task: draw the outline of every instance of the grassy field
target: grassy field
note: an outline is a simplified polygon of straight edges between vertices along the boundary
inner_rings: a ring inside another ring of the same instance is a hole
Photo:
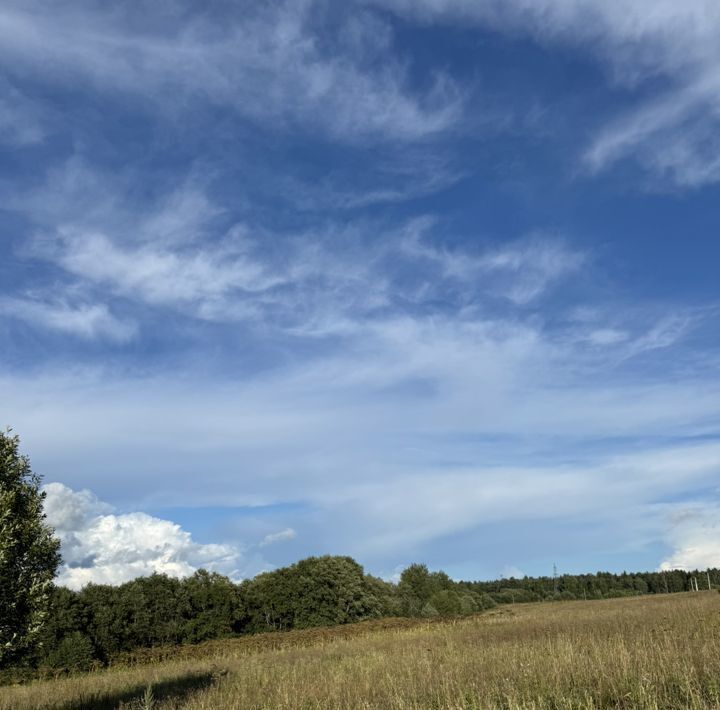
[[[720,708],[720,594],[707,592],[600,601],[515,605],[461,620],[430,624],[410,620],[385,621],[346,627],[215,642],[190,649],[158,651],[124,660],[138,665],[0,689],[0,709],[48,708],[144,708],[241,709],[320,708],[569,708]]]

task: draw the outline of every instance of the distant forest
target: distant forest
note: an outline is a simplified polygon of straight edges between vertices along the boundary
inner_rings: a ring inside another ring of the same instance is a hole
[[[78,592],[61,587],[54,587],[37,652],[27,663],[26,671],[48,671],[83,670],[110,663],[121,654],[140,648],[166,644],[190,644],[234,635],[342,624],[389,616],[435,617],[472,614],[501,604],[578,599],[591,599],[691,591],[693,578],[697,578],[700,589],[720,586],[720,569],[698,572],[679,571],[611,574],[603,571],[591,574],[468,582],[451,580],[445,572],[430,572],[424,564],[414,564],[405,569],[396,585],[364,573],[363,568],[350,557],[326,556],[309,558],[236,584],[226,577],[202,570],[183,580],[157,574],[116,586],[90,584]]]

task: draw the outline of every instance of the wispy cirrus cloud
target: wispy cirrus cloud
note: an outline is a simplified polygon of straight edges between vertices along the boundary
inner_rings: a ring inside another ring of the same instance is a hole
[[[466,249],[458,250],[434,246],[431,242],[423,239],[423,234],[429,232],[432,223],[429,219],[416,220],[407,227],[402,245],[403,251],[421,260],[426,260],[438,266],[443,277],[447,279],[474,285],[475,289],[497,294],[518,305],[524,305],[538,297],[550,286],[578,271],[586,261],[586,255],[571,247],[557,236],[537,234],[473,253]]]
[[[284,528],[286,529],[266,535],[258,546],[263,547],[295,539],[298,536],[295,530],[291,528]]]
[[[45,115],[39,106],[7,81],[0,78],[0,144],[17,148],[30,146],[42,142],[49,131]]]
[[[494,282],[491,288],[518,305],[527,304],[541,295],[546,289],[579,270],[586,261],[586,255],[568,245],[564,241],[553,235],[546,236],[537,234],[489,251],[478,258],[476,262],[476,268],[479,273],[491,278]],[[459,264],[460,273],[467,268]],[[469,265],[472,270],[473,261],[469,260]]]
[[[578,271],[584,257],[553,238],[519,240],[499,250],[492,248],[472,254],[458,248],[451,252],[415,243],[408,247],[407,234],[416,230],[415,223],[386,231],[384,239],[367,242],[359,234],[355,244],[333,241],[335,229],[332,224],[317,234],[275,235],[273,240],[284,244],[281,258],[276,250],[267,252],[242,224],[231,228],[223,239],[208,244],[198,243],[175,245],[152,239],[139,243],[99,233],[63,229],[45,255],[80,281],[109,289],[116,295],[152,306],[173,308],[207,320],[253,320],[271,312],[296,329],[310,328],[330,315],[339,320],[382,316],[386,307],[403,310],[437,302],[440,297],[447,308],[457,309],[484,297],[502,297],[517,305],[526,305],[539,297],[552,285]]]
[[[262,493],[276,480],[276,493],[294,500],[310,485],[354,484],[361,471],[363,481],[387,482],[388,470],[414,471],[435,460],[441,471],[487,459],[488,450],[504,451],[505,437],[516,438],[515,455],[564,439],[569,456],[575,457],[577,443],[650,440],[668,436],[688,438],[703,436],[717,419],[718,383],[711,363],[690,370],[684,362],[671,372],[663,355],[659,368],[648,362],[642,364],[643,377],[630,379],[629,362],[619,369],[612,349],[600,360],[596,352],[542,331],[538,323],[470,322],[429,317],[396,319],[370,325],[356,332],[356,339],[345,348],[273,368],[250,379],[235,377],[178,383],[162,376],[113,379],[90,373],[4,378],[1,385],[6,410],[22,412],[16,425],[31,434],[46,421],[57,421],[57,427],[29,445],[57,453],[57,466],[64,469],[66,455],[79,464],[78,472],[96,466],[79,461],[78,436],[92,442],[118,441],[126,456],[107,460],[106,471],[121,465],[128,486],[138,485],[135,495],[149,495],[153,488],[141,475],[143,459],[178,474],[165,481],[182,496],[191,490],[208,504],[229,503],[234,490],[238,501],[262,499]],[[154,433],[131,448],[125,440],[140,430]],[[202,483],[189,474],[200,462],[208,462]],[[230,450],[233,464],[229,469],[223,464]],[[561,458],[565,447],[551,448]],[[244,485],[230,484],[239,475]],[[284,446],[273,449],[280,435]],[[206,486],[211,471],[215,484]],[[168,489],[170,504],[177,495]]]
[[[517,0],[476,3],[469,0],[373,0],[373,4],[389,8],[402,15],[426,22],[474,23],[514,35],[528,35],[545,45],[564,44],[595,55],[607,68],[610,81],[621,91],[638,92],[640,97],[635,106],[624,110],[595,134],[582,158],[585,167],[593,172],[602,170],[627,157],[635,159],[657,178],[671,184],[690,187],[717,182],[720,178],[720,145],[715,138],[720,124],[717,71],[720,61],[717,37],[720,30],[720,10],[715,3],[704,0],[685,2],[634,0],[630,2],[595,0]],[[652,81],[655,85],[649,92],[645,89]]]
[[[229,292],[258,293],[269,289],[279,281],[261,263],[246,256],[242,236],[237,239],[229,238],[225,242],[207,247],[183,249],[175,249],[149,243],[139,246],[122,246],[102,234],[68,232],[60,234],[59,264],[70,273],[89,281],[103,285],[126,297],[139,299],[150,305],[185,305],[201,314],[212,316],[213,306]]]
[[[210,197],[202,179],[192,176],[138,206],[130,196],[131,176],[109,177],[74,158],[61,170],[50,171],[44,186],[28,195],[12,195],[8,204],[37,225],[35,236],[17,250],[26,262],[50,264],[66,277],[49,288],[38,284],[39,299],[63,297],[63,282],[69,298],[80,292],[90,304],[93,298],[116,299],[161,310],[168,309],[202,320],[220,322],[263,322],[304,335],[324,335],[356,328],[358,322],[426,309],[458,311],[483,300],[501,298],[516,306],[528,306],[554,287],[577,275],[587,262],[587,256],[556,235],[538,233],[499,245],[484,240],[473,246],[442,232],[444,226],[428,215],[393,224],[356,220],[349,224],[328,218],[313,229],[276,231],[235,220]],[[33,322],[43,324],[39,314]],[[106,305],[97,304],[98,314]]]
[[[330,44],[318,34],[318,24],[324,21],[321,5],[309,2],[294,3],[278,2],[252,8],[243,6],[218,22],[210,12],[197,12],[190,3],[178,1],[161,6],[147,5],[143,32],[137,32],[128,13],[113,11],[90,1],[58,9],[50,16],[42,2],[6,4],[0,14],[0,54],[19,74],[33,73],[46,82],[63,83],[86,82],[101,92],[118,92],[152,102],[153,110],[164,110],[170,105],[184,108],[188,102],[199,101],[230,107],[242,118],[288,125],[321,126],[336,137],[353,140],[376,137],[413,140],[442,132],[457,121],[462,106],[462,94],[450,79],[438,73],[431,86],[419,94],[410,90],[405,66],[388,49],[392,39],[390,26],[370,14],[356,13],[333,30],[338,40]]]
[[[137,334],[137,325],[134,321],[120,319],[112,313],[105,303],[76,303],[72,304],[61,298],[51,301],[28,297],[24,298],[0,297],[0,315],[8,318],[20,320],[36,327],[89,339],[102,338],[121,343],[131,340]]]
[[[426,468],[406,476],[395,476],[390,484],[376,481],[347,486],[343,491],[327,491],[325,501],[330,509],[339,509],[359,520],[359,528],[375,531],[355,547],[366,555],[389,548],[402,549],[429,543],[434,539],[483,526],[513,524],[561,520],[609,525],[618,524],[625,515],[636,515],[647,525],[646,538],[626,541],[641,546],[664,535],[679,544],[673,521],[683,510],[682,504],[667,503],[655,509],[655,501],[671,498],[683,489],[710,484],[720,470],[717,441],[691,445],[649,448],[639,453],[604,456],[592,463],[569,461],[549,467],[529,464],[516,466],[460,465],[442,472]],[[698,542],[714,527],[707,516],[703,519],[695,518],[692,528]],[[717,560],[717,546],[705,539],[702,568]]]
[[[400,150],[384,150],[382,156],[376,158],[370,170],[367,166],[352,164],[339,166],[329,175],[325,175],[319,180],[310,181],[293,175],[273,176],[272,180],[273,190],[277,191],[281,199],[288,202],[301,213],[358,210],[374,206],[412,201],[448,189],[468,176],[468,171],[455,166],[451,155],[443,155],[441,151],[421,146],[411,150],[404,144]],[[452,153],[445,148],[444,153]]]
[[[715,138],[720,122],[720,82],[717,78],[716,68],[720,65],[720,53],[706,69],[707,73],[691,80],[690,84],[667,92],[628,115],[621,116],[601,131],[585,154],[584,159],[591,170],[597,172],[624,158],[628,154],[634,155],[645,167],[655,174],[680,186],[695,187],[720,181],[720,146]]]
[[[712,322],[716,316],[716,309],[712,307],[677,307],[670,311],[650,305],[633,304],[620,310],[610,308],[572,309],[567,316],[567,325],[564,337],[573,342],[583,343],[602,352],[604,357],[608,352],[613,352],[619,363],[657,351],[671,348],[684,340],[697,329],[702,329],[707,322]]]

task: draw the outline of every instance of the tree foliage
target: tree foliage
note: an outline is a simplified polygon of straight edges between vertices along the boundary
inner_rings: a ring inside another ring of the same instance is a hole
[[[381,616],[384,609],[388,608],[387,589],[378,584],[379,580],[364,575],[363,568],[350,557],[324,556],[304,559],[288,567],[262,574],[242,584],[242,595],[245,602],[247,628],[252,631],[265,631],[342,624]]]
[[[39,636],[46,613],[47,600],[59,561],[59,541],[54,538],[52,529],[46,524],[43,509],[44,494],[40,490],[40,478],[32,472],[28,458],[19,454],[19,437],[0,432],[0,667],[4,667],[26,656]]]
[[[43,664],[47,669],[69,671],[88,671],[94,664],[94,649],[91,641],[86,635],[78,630],[64,636],[57,646],[52,649],[46,656]]]
[[[78,670],[111,660],[115,655],[154,645],[192,643],[233,635],[341,624],[386,616],[445,617],[470,614],[504,604],[571,599],[598,598],[690,590],[690,579],[699,574],[680,571],[620,574],[569,575],[476,582],[453,581],[445,572],[432,572],[423,564],[409,565],[396,585],[364,573],[363,568],[350,557],[323,556],[305,559],[238,584],[219,574],[202,570],[183,580],[156,574],[117,586],[90,584],[78,592],[59,587],[53,589],[49,600],[47,620],[42,630],[34,665],[57,670]],[[720,586],[720,570],[709,570],[711,584]]]

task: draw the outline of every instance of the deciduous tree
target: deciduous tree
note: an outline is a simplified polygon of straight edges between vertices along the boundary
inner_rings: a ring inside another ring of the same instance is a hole
[[[28,458],[19,454],[19,440],[17,436],[0,432],[0,668],[16,662],[31,649],[41,629],[52,584],[60,560],[59,541],[54,537],[52,528],[46,524],[43,508],[44,493],[40,489],[40,478],[32,471]]]

